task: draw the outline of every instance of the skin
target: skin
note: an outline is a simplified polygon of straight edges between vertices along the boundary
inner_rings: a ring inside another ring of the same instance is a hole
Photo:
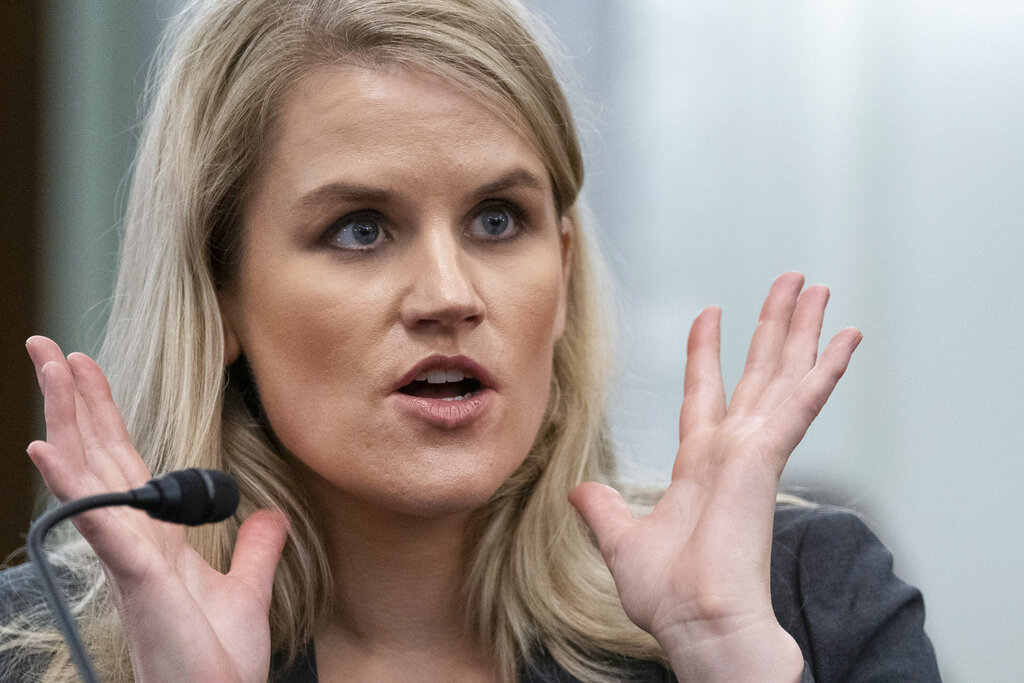
[[[271,428],[301,466],[306,485],[325,506],[370,506],[378,510],[427,517],[465,513],[479,507],[521,463],[536,436],[546,405],[554,343],[564,327],[568,232],[563,233],[545,166],[530,146],[484,108],[432,76],[413,72],[339,68],[318,70],[298,83],[283,104],[279,139],[244,211],[246,246],[239,280],[221,296],[231,341],[249,360]],[[495,390],[483,416],[462,427],[446,429],[405,414],[393,390],[417,361],[437,354],[469,357],[489,371]],[[512,205],[526,215],[511,219],[504,233],[493,237],[483,230],[481,216],[511,218]],[[361,246],[345,228],[354,220],[380,231],[376,242]],[[504,179],[510,183],[499,192],[486,190]]]
[[[322,517],[338,585],[330,622],[316,640],[321,680],[405,680],[415,670],[419,680],[487,680],[495,677],[488,654],[465,628],[458,607],[468,518],[523,460],[541,421],[550,376],[552,347],[563,330],[572,227],[558,218],[543,164],[530,147],[479,105],[435,78],[416,72],[337,68],[317,70],[296,85],[281,110],[281,127],[244,211],[246,249],[238,280],[222,293],[229,359],[246,354],[270,422]],[[785,462],[847,367],[861,334],[848,327],[816,353],[828,291],[788,272],[772,284],[741,380],[727,405],[719,365],[719,311],[707,308],[694,322],[689,341],[679,449],[670,487],[652,515],[635,520],[616,491],[591,482],[568,494],[598,540],[629,618],[659,639],[681,680],[799,680],[803,657],[771,613],[768,573],[774,498]],[[82,514],[75,522],[102,561],[127,632],[137,681],[265,681],[270,651],[266,618],[274,569],[287,533],[280,513],[259,511],[243,523],[229,574],[215,572],[186,544],[182,529],[121,508]],[[27,343],[45,399],[47,437],[27,449],[51,491],[61,500],[141,485],[150,475],[132,447],[101,370],[83,354],[64,355],[53,341],[35,336]],[[494,376],[485,408],[469,421],[440,425],[410,413],[394,386],[419,360],[437,354],[471,356]],[[496,240],[480,228],[513,203],[518,231]],[[368,215],[384,229],[370,247],[354,240],[354,211],[363,229]]]

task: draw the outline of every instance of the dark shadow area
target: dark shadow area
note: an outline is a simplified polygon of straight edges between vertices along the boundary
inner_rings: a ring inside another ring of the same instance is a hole
[[[31,516],[36,477],[25,452],[26,445],[36,436],[38,397],[33,371],[24,348],[24,340],[39,328],[39,258],[41,163],[41,71],[43,3],[33,2],[3,3],[0,12],[0,26],[4,27],[0,47],[0,220],[2,249],[0,261],[0,410],[0,473],[3,483],[3,493],[0,497],[0,560],[23,544]]]

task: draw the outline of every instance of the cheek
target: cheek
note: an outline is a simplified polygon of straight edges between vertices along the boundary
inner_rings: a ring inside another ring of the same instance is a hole
[[[385,359],[375,352],[371,330],[377,324],[372,316],[383,307],[364,291],[362,296],[338,297],[337,291],[347,291],[342,282],[325,288],[324,283],[284,283],[278,278],[274,290],[255,291],[248,302],[248,325],[241,342],[258,386],[262,403],[274,432],[290,452],[299,453],[311,450],[313,439],[325,426],[354,419],[365,408],[361,405],[369,385],[365,378]]]
[[[509,351],[518,348],[536,361],[540,359],[535,354],[547,349],[549,355],[555,341],[560,337],[564,327],[564,309],[565,295],[560,266],[560,260],[547,255],[533,262],[533,267],[525,268],[502,283],[499,295],[493,297],[493,302],[489,309],[495,324],[504,326],[502,341],[509,346]],[[537,362],[538,369],[545,364]]]
[[[526,433],[518,438],[532,442],[543,418],[550,386],[554,345],[563,329],[564,289],[560,275],[560,260],[549,258],[534,261],[535,267],[523,273],[513,282],[505,283],[506,295],[495,301],[490,312],[494,325],[499,328],[500,356],[508,359],[507,372],[517,380],[517,403],[524,419],[519,428]]]

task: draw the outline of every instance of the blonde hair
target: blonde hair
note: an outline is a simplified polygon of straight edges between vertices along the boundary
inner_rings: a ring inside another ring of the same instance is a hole
[[[295,478],[264,432],[243,372],[233,367],[226,382],[224,340],[217,290],[232,279],[240,251],[239,207],[274,133],[274,116],[283,94],[306,70],[328,63],[409,67],[433,72],[469,94],[531,142],[550,173],[557,206],[575,225],[565,333],[556,345],[547,413],[528,458],[475,517],[477,540],[465,588],[466,612],[484,644],[492,649],[505,680],[515,680],[520,664],[544,650],[569,672],[586,682],[618,680],[617,658],[662,658],[656,642],[625,617],[609,574],[588,533],[567,501],[567,491],[583,480],[610,481],[614,466],[605,411],[605,376],[609,360],[596,264],[576,205],[583,178],[583,164],[571,112],[523,7],[511,0],[209,0],[188,6],[170,32],[140,147],[126,220],[119,274],[106,338],[100,357],[136,445],[155,473],[194,466],[224,469],[240,480],[240,519],[259,508],[280,507],[291,519],[291,537],[276,575],[270,618],[274,649],[293,657],[314,634],[330,601],[331,572],[317,527]],[[82,628],[105,680],[131,680],[126,646],[96,561],[70,540],[57,548],[57,557],[85,589],[77,608],[91,615]],[[189,540],[215,568],[226,569],[239,524],[232,522],[190,530]],[[22,639],[48,654],[50,680],[67,680],[75,675],[54,635],[25,629]]]

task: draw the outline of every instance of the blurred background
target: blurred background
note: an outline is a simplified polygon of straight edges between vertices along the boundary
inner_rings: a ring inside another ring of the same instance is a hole
[[[1024,525],[1018,493],[1024,483],[1024,361],[1024,268],[1024,4],[1013,0],[826,0],[743,2],[732,0],[530,0],[559,43],[557,58],[582,130],[588,164],[586,195],[618,290],[620,359],[614,402],[616,431],[627,479],[666,481],[675,451],[686,336],[690,320],[708,303],[723,306],[723,370],[729,387],[737,381],[762,298],[775,275],[794,268],[833,289],[825,333],[856,324],[866,335],[846,377],[792,459],[783,484],[809,497],[856,508],[895,553],[897,573],[925,591],[930,631],[946,681],[1016,681],[1022,666]],[[67,349],[94,350],[101,335],[118,245],[118,225],[136,136],[147,66],[162,26],[181,4],[175,0],[53,0],[5,4],[2,57],[2,310],[2,464],[10,493],[2,503],[1,555],[19,546],[30,515],[31,481],[23,447],[41,433],[31,370],[21,343],[31,332],[50,334]]]

